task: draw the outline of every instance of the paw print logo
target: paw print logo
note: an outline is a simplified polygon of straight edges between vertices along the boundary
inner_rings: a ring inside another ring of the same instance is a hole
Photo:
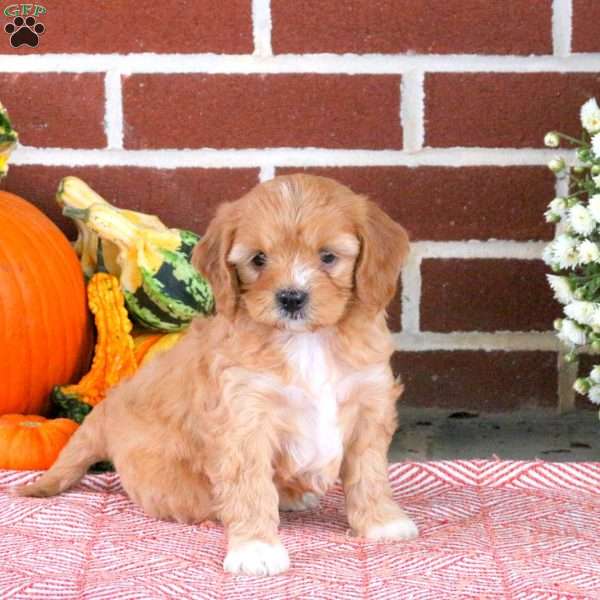
[[[12,47],[16,48],[23,45],[27,45],[34,48],[38,46],[39,40],[39,36],[45,32],[45,27],[42,23],[36,22],[36,20],[32,15],[24,19],[20,16],[16,16],[12,23],[5,24],[5,32],[10,35],[10,43]]]

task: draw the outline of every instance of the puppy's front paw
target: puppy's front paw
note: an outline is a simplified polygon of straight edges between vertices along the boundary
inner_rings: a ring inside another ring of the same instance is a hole
[[[409,540],[418,536],[418,529],[415,523],[407,516],[402,518],[396,519],[380,525],[373,526],[367,529],[365,537],[372,540]]]
[[[311,492],[306,492],[300,497],[292,498],[283,496],[280,498],[279,507],[281,511],[301,511],[313,509],[319,507],[319,497]]]
[[[287,551],[282,544],[271,544],[257,540],[253,540],[243,543],[229,550],[225,558],[223,566],[225,571],[232,573],[243,573],[249,575],[274,575],[286,571],[289,567],[289,559]]]

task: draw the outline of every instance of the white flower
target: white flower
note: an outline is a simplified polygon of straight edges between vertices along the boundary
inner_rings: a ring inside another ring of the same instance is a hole
[[[596,303],[584,301],[575,301],[568,304],[564,307],[564,311],[567,316],[581,324],[588,325],[592,325],[593,322],[600,306]]]
[[[577,250],[577,240],[574,238],[566,234],[561,234],[554,241],[552,254],[553,264],[556,263],[559,267],[564,269],[573,267],[578,265],[579,259],[579,254]]]
[[[591,371],[589,376],[591,380],[595,383],[600,383],[600,365],[596,365]]]
[[[590,388],[588,394],[589,401],[595,404],[600,404],[600,385],[595,385]]]
[[[568,344],[577,345],[582,345],[586,344],[587,338],[586,331],[571,319],[563,319],[562,321],[561,328],[557,334],[560,339]]]
[[[544,140],[544,142],[545,146],[549,147],[554,148],[558,147],[560,143],[560,139],[556,132],[549,132],[545,135]]]
[[[571,288],[569,281],[567,277],[556,275],[546,275],[549,284],[554,293],[556,300],[563,304],[567,304],[574,301],[575,297]]]
[[[565,198],[561,197],[556,197],[550,202],[548,206],[550,211],[555,214],[562,217],[566,212],[567,208],[567,204]]]
[[[591,145],[593,154],[597,157],[600,157],[600,135],[596,134],[591,139]]]
[[[595,175],[597,176],[592,176],[592,179],[596,187],[600,187],[600,175]]]
[[[588,264],[593,262],[597,262],[600,258],[600,250],[597,244],[589,240],[585,240],[578,246],[579,260],[580,264]]]
[[[582,126],[590,133],[597,133],[600,129],[600,108],[597,103],[595,98],[591,98],[582,105],[580,112]]]
[[[580,235],[586,236],[592,233],[596,227],[596,223],[590,211],[581,203],[577,203],[573,207],[569,209],[569,221],[573,230]]]
[[[600,194],[595,194],[589,198],[588,209],[591,214],[596,221],[600,223]]]

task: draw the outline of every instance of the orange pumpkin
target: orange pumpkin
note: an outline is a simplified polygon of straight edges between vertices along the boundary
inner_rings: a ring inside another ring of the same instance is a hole
[[[47,469],[53,464],[61,450],[78,427],[77,423],[69,419],[48,419],[35,415],[26,415],[9,414],[0,416],[0,468],[5,469],[28,470],[36,470]]]
[[[26,201],[10,193],[0,191],[0,380],[2,387],[0,394],[0,413],[39,413],[44,411],[51,390],[54,385],[76,380],[89,361],[91,346],[91,330],[87,307],[85,286],[78,258],[63,234],[43,213]]]

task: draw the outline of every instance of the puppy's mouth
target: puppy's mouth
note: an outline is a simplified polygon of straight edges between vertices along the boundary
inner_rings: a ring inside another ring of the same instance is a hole
[[[310,324],[305,318],[298,316],[294,317],[286,317],[282,318],[277,322],[278,328],[287,331],[294,331],[299,332],[310,331],[314,328]]]
[[[293,311],[293,312],[283,310],[279,310],[279,315],[280,319],[288,321],[301,321],[307,319],[306,310]]]

